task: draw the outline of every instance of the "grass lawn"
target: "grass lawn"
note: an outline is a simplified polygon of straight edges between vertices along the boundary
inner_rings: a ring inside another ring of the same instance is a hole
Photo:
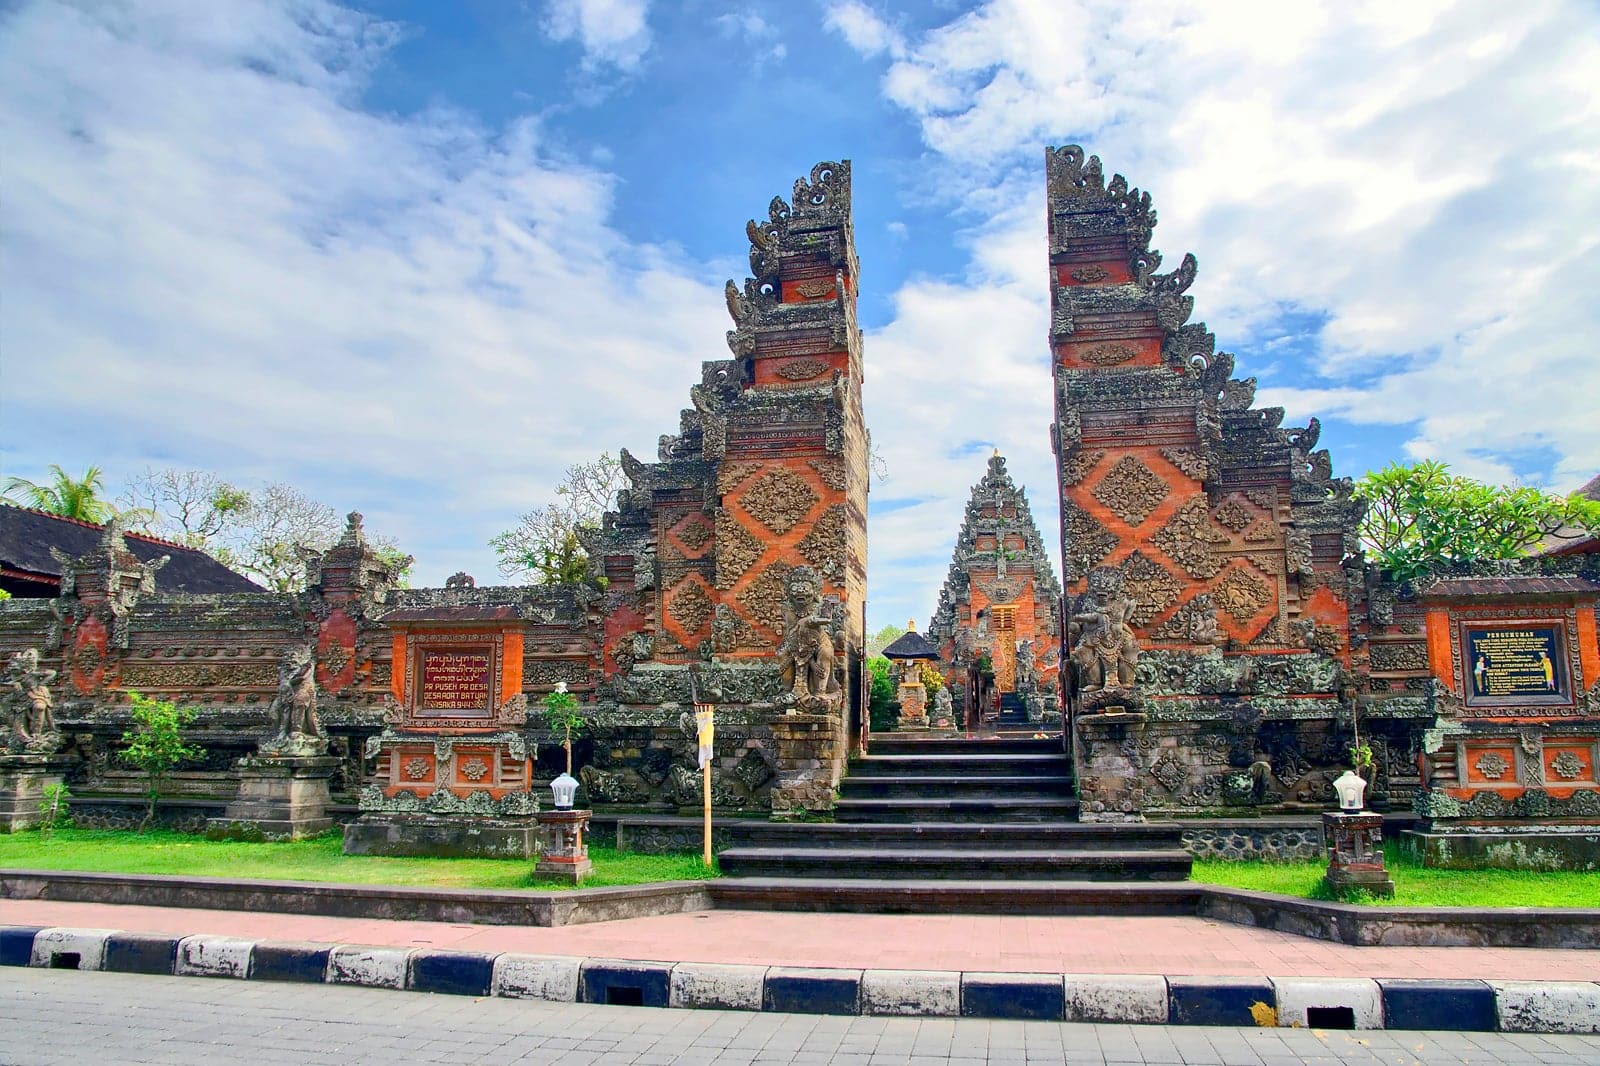
[[[275,844],[209,841],[200,836],[155,830],[144,833],[65,829],[42,841],[37,831],[0,836],[0,868],[45,869],[418,886],[499,889],[559,889],[573,886],[532,878],[533,860],[396,858],[343,855],[338,831],[307,841]],[[582,887],[622,886],[661,881],[705,879],[707,873],[698,854],[644,855],[591,846],[594,870]]]
[[[1362,893],[1350,901],[1380,905],[1431,907],[1578,907],[1600,908],[1600,872],[1549,872],[1498,870],[1465,871],[1425,868],[1403,856],[1397,846],[1385,845],[1386,864],[1397,887],[1394,900],[1379,900]],[[1194,881],[1314,899],[1333,899],[1322,879],[1327,866],[1324,861],[1283,863],[1195,860],[1192,877]]]

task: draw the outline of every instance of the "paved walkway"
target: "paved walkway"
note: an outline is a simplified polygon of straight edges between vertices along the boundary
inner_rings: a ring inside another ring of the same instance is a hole
[[[302,1063],[341,1066],[448,1063],[643,1066],[647,1064],[840,1064],[844,1066],[972,1066],[984,1063],[1143,1064],[1150,1066],[1345,1066],[1488,1066],[1582,1066],[1600,1061],[1600,1037],[1093,1025],[965,1019],[894,1019],[658,1009],[432,995],[362,988],[8,968],[0,969],[0,1063],[12,1066],[86,1063]]]
[[[66,926],[189,935],[208,934],[264,939],[637,959],[857,968],[1019,972],[1296,977],[1307,976],[1421,977],[1520,980],[1594,980],[1600,976],[1600,950],[1465,948],[1356,947],[1192,917],[1046,917],[813,914],[721,910],[548,929],[58,902],[0,900],[0,925]]]

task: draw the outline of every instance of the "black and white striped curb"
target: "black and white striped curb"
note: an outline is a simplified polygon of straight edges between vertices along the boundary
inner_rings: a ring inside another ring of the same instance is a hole
[[[97,929],[6,927],[0,929],[0,965],[356,985],[448,994],[650,1006],[823,1014],[985,1018],[1112,1023],[1600,1034],[1600,983],[1314,977],[1274,978],[1090,974],[1044,974],[815,968],[631,960],[265,941],[211,935],[176,936]]]

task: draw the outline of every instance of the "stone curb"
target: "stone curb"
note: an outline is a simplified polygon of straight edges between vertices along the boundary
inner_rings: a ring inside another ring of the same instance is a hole
[[[166,975],[345,984],[447,994],[664,1007],[825,1014],[979,1018],[1103,1023],[1300,1027],[1324,1029],[1408,1029],[1600,1034],[1600,983],[1317,977],[1282,978],[970,972],[773,967],[250,940],[224,936],[175,936],[65,927],[0,927],[0,965]]]

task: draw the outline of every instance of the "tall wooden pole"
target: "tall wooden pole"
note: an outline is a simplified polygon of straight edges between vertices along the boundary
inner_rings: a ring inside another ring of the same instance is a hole
[[[706,867],[710,868],[712,861],[712,815],[711,792],[711,763],[708,759],[702,769],[703,789],[703,861]]]

